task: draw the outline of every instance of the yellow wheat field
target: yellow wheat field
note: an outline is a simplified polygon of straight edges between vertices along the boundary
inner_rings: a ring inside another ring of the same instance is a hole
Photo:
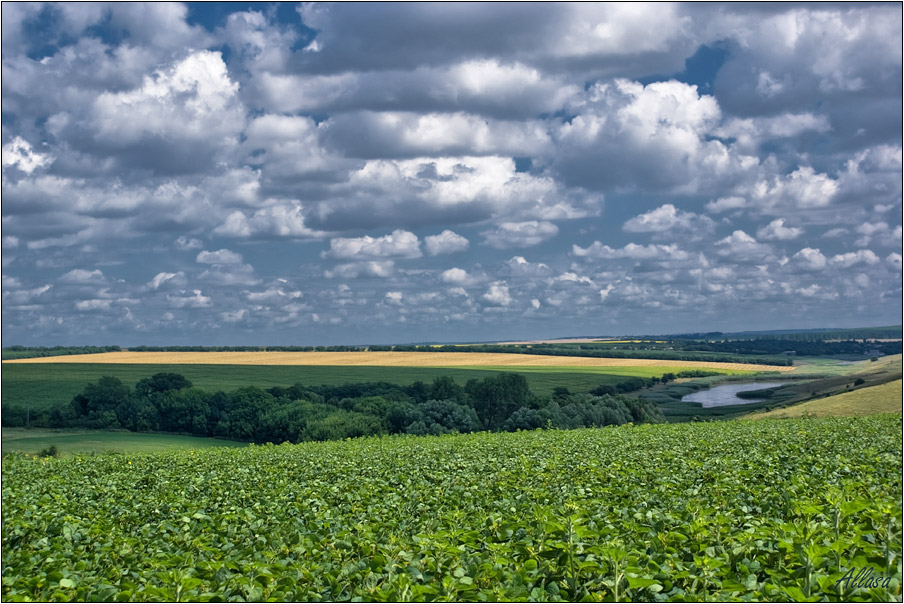
[[[350,352],[121,352],[9,360],[2,363],[93,363],[128,364],[178,364],[346,366],[423,367],[468,367],[491,366],[530,367],[628,367],[659,366],[751,371],[793,371],[794,367],[731,363],[647,359],[619,359],[533,355],[505,353],[405,352],[374,351]]]

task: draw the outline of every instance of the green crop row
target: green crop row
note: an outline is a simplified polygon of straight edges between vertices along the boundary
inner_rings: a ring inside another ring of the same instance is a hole
[[[2,464],[2,595],[4,600],[334,601],[639,600],[655,601],[752,600],[900,600],[902,569],[901,415],[862,418],[631,426],[598,429],[425,437],[399,437],[128,456],[36,460],[8,455]],[[851,570],[880,578],[866,586],[843,578]]]

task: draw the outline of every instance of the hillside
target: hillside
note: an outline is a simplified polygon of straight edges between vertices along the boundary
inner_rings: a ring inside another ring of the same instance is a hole
[[[740,419],[763,419],[772,418],[779,419],[784,418],[838,416],[859,416],[883,413],[902,413],[902,379],[884,384],[860,389],[854,391],[832,396],[766,412],[749,414]]]

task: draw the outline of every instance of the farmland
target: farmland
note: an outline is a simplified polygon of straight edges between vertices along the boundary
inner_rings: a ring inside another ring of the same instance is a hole
[[[133,352],[126,351],[94,354],[25,359],[6,361],[5,364],[107,363],[112,364],[177,364],[327,366],[431,367],[491,367],[495,368],[552,367],[612,368],[617,367],[644,368],[672,367],[685,368],[716,368],[738,371],[790,371],[794,368],[740,363],[724,363],[700,361],[666,361],[650,359],[570,357],[505,353],[392,352],[386,351],[336,352]]]
[[[3,463],[3,600],[400,600],[862,600],[900,599],[902,570],[901,449],[900,415],[872,417],[669,425],[428,437],[371,438],[348,441],[154,454],[35,460],[10,455]],[[887,579],[887,587],[859,588],[838,580],[855,566]]]
[[[34,410],[44,410],[66,405],[87,384],[105,376],[115,377],[130,385],[155,373],[172,372],[182,374],[198,387],[214,390],[253,386],[264,388],[297,384],[334,384],[385,381],[397,384],[410,384],[416,381],[429,382],[440,376],[449,376],[460,383],[485,377],[490,372],[513,372],[523,374],[535,392],[548,395],[556,386],[566,386],[575,391],[588,391],[601,384],[614,383],[629,377],[651,377],[698,367],[744,376],[757,368],[751,365],[728,366],[724,364],[652,361],[648,360],[545,357],[526,355],[494,355],[482,353],[319,353],[252,352],[248,353],[163,353],[151,352],[133,353],[119,352],[10,361],[3,362],[3,406],[24,407],[27,403]],[[770,366],[768,370],[790,370]]]

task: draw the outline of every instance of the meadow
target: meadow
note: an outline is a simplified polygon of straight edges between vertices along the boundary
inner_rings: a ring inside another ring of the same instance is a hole
[[[902,476],[900,414],[868,417],[641,426],[426,437],[384,437],[335,442],[40,460],[8,455],[3,462],[2,531],[4,600],[378,601],[702,601],[901,600]],[[850,569],[867,569],[882,580],[867,588],[842,579]]]
[[[816,417],[831,416],[856,416],[883,413],[902,413],[902,380],[895,381],[823,398],[805,402],[785,408],[774,409],[770,411],[751,414],[744,419],[790,418],[812,416]]]
[[[59,455],[115,453],[146,453],[176,450],[194,450],[215,447],[235,447],[246,446],[246,443],[214,438],[171,434],[149,433],[136,433],[124,431],[78,430],[42,430],[36,429],[2,428],[2,450],[6,453],[16,452],[34,455],[54,447]]]

